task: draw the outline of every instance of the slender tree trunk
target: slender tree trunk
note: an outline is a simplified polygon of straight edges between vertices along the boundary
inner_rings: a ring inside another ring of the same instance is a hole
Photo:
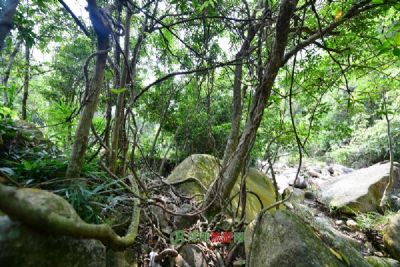
[[[27,119],[27,103],[29,91],[30,68],[30,51],[29,47],[27,43],[25,43],[25,62],[24,79],[23,88],[22,109],[22,119],[25,120]]]
[[[226,166],[221,170],[220,177],[213,184],[206,197],[205,205],[209,205],[215,198],[221,200],[228,199],[233,186],[254,143],[257,130],[261,122],[265,107],[269,99],[273,85],[279,70],[284,65],[284,54],[288,39],[290,24],[290,20],[297,4],[297,0],[281,0],[279,13],[277,18],[274,42],[272,48],[271,54],[267,62],[262,82],[256,90],[252,100],[252,104],[244,130],[240,138],[237,148],[233,153]],[[218,201],[215,206],[218,210]]]
[[[241,90],[242,76],[242,53],[239,52],[236,56],[237,64],[235,67],[234,77],[233,94],[232,116],[231,121],[231,128],[230,133],[228,138],[223,157],[222,166],[226,166],[233,153],[237,146],[239,140],[240,134],[240,123],[242,115],[242,94]]]
[[[391,130],[391,126],[388,112],[387,103],[387,96],[386,89],[383,94],[383,102],[384,108],[385,118],[387,125],[387,135],[389,152],[390,166],[389,177],[388,182],[385,188],[380,204],[380,208],[384,210],[386,204],[387,204],[389,192],[391,189],[393,184],[394,178],[394,167],[393,150],[393,146]]]
[[[156,151],[156,145],[165,121],[169,110],[172,99],[175,94],[175,92],[171,93],[166,104],[162,113],[161,120],[159,126],[157,130],[154,138],[152,144],[149,156],[150,163],[152,164],[155,162],[154,159],[154,155]]]
[[[206,99],[207,119],[207,144],[208,148],[207,149],[212,152],[215,150],[215,139],[212,133],[212,118],[211,105],[212,103],[211,98],[213,90],[214,82],[214,72],[211,72],[211,75],[208,75],[207,80],[207,92]]]
[[[14,48],[14,49],[9,58],[4,74],[2,81],[3,87],[4,87],[3,94],[3,102],[5,106],[8,106],[9,105],[9,101],[7,93],[8,83],[12,67],[16,56],[19,51],[20,48],[22,43],[22,40],[20,40],[16,45]]]
[[[7,35],[10,31],[12,27],[12,20],[14,15],[16,11],[16,9],[20,1],[18,0],[8,0],[5,5],[3,11],[0,15],[0,51],[2,50],[4,45],[4,41]]]
[[[107,83],[107,100],[106,119],[106,123],[104,137],[104,141],[107,148],[106,155],[106,163],[108,167],[109,165],[111,155],[110,148],[110,136],[111,132],[112,108],[112,104],[113,106],[112,100],[112,96],[109,83]]]
[[[111,172],[115,173],[117,169],[117,159],[118,153],[121,147],[120,145],[121,139],[121,132],[124,127],[123,126],[125,114],[124,112],[125,108],[125,102],[126,92],[123,92],[118,95],[116,109],[116,114],[112,139],[111,156],[109,168]],[[125,27],[124,49],[124,53],[123,68],[122,75],[120,81],[119,89],[125,89],[127,84],[129,70],[128,61],[129,56],[130,32],[130,28],[132,13],[127,9]]]
[[[102,18],[102,14],[97,7],[96,1],[92,0],[88,0],[88,7],[90,18],[97,35],[98,43],[97,41],[98,51],[94,76],[91,83],[90,90],[87,95],[77,128],[75,135],[75,141],[73,145],[71,157],[67,170],[66,175],[67,178],[76,178],[80,176],[85,154],[87,147],[90,129],[103,83],[105,68],[106,66],[107,56],[110,46],[110,35],[111,31],[108,26],[103,21],[107,18]]]
[[[256,35],[260,28],[262,24],[256,25],[250,25],[248,32],[247,37],[241,47],[235,58],[236,62],[234,73],[233,96],[232,114],[231,123],[231,130],[228,138],[223,157],[222,166],[226,166],[228,162],[236,148],[238,144],[240,135],[240,125],[242,114],[242,91],[241,93],[243,70],[243,57],[247,54],[250,47],[250,44]]]

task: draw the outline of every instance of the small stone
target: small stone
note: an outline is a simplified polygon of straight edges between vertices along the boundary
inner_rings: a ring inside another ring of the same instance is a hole
[[[319,173],[315,170],[308,170],[307,173],[310,177],[315,178],[320,178],[320,173]]]
[[[313,200],[315,199],[315,194],[313,192],[309,191],[308,191],[306,192],[305,192],[304,196],[306,199]]]
[[[379,251],[375,251],[377,252],[374,252],[374,255],[379,257],[383,257],[385,255],[381,252]]]
[[[357,224],[354,220],[350,219],[346,221],[346,224],[349,228],[354,229],[357,227]]]
[[[286,202],[284,203],[285,205],[289,210],[293,210],[294,208],[293,204],[289,202]]]
[[[342,220],[336,220],[335,223],[338,227],[339,226],[343,225],[344,221]]]
[[[375,248],[373,246],[371,242],[367,242],[366,241],[365,246],[369,253],[373,253],[375,252]]]

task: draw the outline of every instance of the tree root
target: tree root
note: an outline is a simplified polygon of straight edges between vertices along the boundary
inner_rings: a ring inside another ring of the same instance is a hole
[[[106,224],[95,225],[84,222],[76,213],[70,204],[63,198],[47,191],[36,189],[20,189],[0,184],[0,209],[13,218],[37,230],[52,234],[69,236],[81,239],[93,239],[101,241],[104,245],[115,250],[122,250],[133,244],[137,235],[140,215],[139,202],[138,198],[134,200],[131,222],[126,235],[122,237],[116,234],[110,226]],[[40,201],[37,203],[32,201],[36,196]],[[138,192],[137,186],[133,185],[133,190]],[[54,207],[60,208],[60,210],[54,210]]]

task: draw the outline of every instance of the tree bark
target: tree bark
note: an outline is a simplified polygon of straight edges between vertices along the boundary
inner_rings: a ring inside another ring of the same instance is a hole
[[[24,79],[23,88],[24,88],[23,92],[22,105],[22,119],[25,120],[27,119],[27,103],[29,91],[30,68],[30,50],[29,46],[26,41],[25,44],[25,62]]]
[[[9,102],[7,91],[8,83],[11,71],[12,66],[14,62],[16,56],[19,51],[20,47],[22,43],[22,40],[20,40],[15,46],[13,51],[10,56],[6,67],[2,81],[4,87],[3,94],[3,104],[6,106],[8,106]]]
[[[2,50],[4,45],[4,41],[7,35],[10,31],[12,27],[12,20],[14,15],[16,11],[16,9],[20,1],[18,0],[8,0],[6,4],[5,5],[4,9],[0,16],[0,51]]]
[[[215,181],[207,194],[206,198],[205,205],[210,205],[215,198],[220,200],[227,199],[242,168],[244,162],[250,152],[255,140],[257,130],[260,124],[264,110],[270,96],[273,84],[280,68],[283,66],[283,60],[285,49],[287,44],[290,26],[290,20],[295,10],[297,4],[297,0],[281,0],[280,7],[275,30],[275,36],[270,57],[267,62],[266,69],[263,75],[262,83],[257,88],[252,100],[252,104],[245,127],[241,136],[237,147],[228,161],[226,166],[222,168],[219,179]],[[218,208],[218,201],[214,207]]]
[[[390,166],[389,177],[388,182],[383,193],[383,195],[380,204],[380,208],[384,211],[385,207],[388,203],[389,193],[392,187],[394,179],[395,179],[394,174],[394,169],[393,146],[391,130],[391,121],[389,118],[389,114],[387,104],[387,94],[386,90],[385,90],[382,97],[383,101],[384,112],[385,118],[387,125],[387,134],[388,144],[389,154]]]
[[[241,90],[242,86],[243,61],[243,57],[247,54],[250,47],[250,44],[256,35],[259,30],[261,25],[254,26],[250,24],[248,32],[247,37],[241,47],[235,58],[236,62],[234,73],[233,96],[232,114],[231,123],[231,129],[224,152],[222,166],[226,166],[228,162],[236,148],[239,141],[240,133],[240,123],[242,115],[242,94]]]
[[[117,168],[117,159],[118,153],[121,147],[120,145],[121,139],[121,132],[123,128],[124,119],[125,115],[124,111],[125,109],[125,100],[126,92],[122,92],[117,96],[116,114],[113,133],[112,138],[111,157],[109,169],[114,173],[116,172]],[[130,28],[132,13],[127,9],[125,27],[124,50],[124,61],[122,75],[120,80],[119,89],[125,89],[127,85],[129,69],[128,62],[129,55],[130,33]]]
[[[75,135],[75,140],[73,147],[70,161],[67,169],[66,176],[68,178],[78,178],[80,175],[88,142],[89,134],[92,121],[96,108],[103,82],[108,52],[110,47],[110,36],[111,30],[104,20],[106,20],[98,8],[95,0],[88,0],[88,5],[89,15],[97,36],[97,44],[98,50],[94,76],[91,83],[90,90],[87,94],[87,98],[85,101]]]

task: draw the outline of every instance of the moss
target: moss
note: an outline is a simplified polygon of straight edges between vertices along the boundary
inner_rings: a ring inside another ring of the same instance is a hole
[[[95,239],[112,248],[118,250],[122,250],[132,245],[136,238],[140,215],[139,200],[134,200],[132,211],[132,219],[128,230],[125,236],[119,236],[106,224],[95,225],[84,222],[77,214],[67,201],[60,197],[47,191],[35,189],[18,189],[0,184],[0,209],[7,213],[11,217],[37,230],[57,235],[65,235],[77,238],[82,238]],[[137,186],[132,185],[132,191],[136,193],[138,192]]]
[[[246,266],[279,266],[283,267],[296,266],[300,267],[325,266],[333,267],[338,266],[369,266],[357,251],[346,241],[335,235],[315,222],[311,215],[299,209],[294,212],[286,210],[273,211],[260,213],[260,217],[254,228]]]
[[[397,214],[390,218],[389,222],[385,228],[383,230],[383,240],[387,250],[390,254],[393,257],[397,260],[400,260],[400,213]]]
[[[166,180],[170,184],[178,186],[181,190],[187,194],[195,195],[196,194],[204,194],[206,189],[210,187],[213,181],[217,178],[220,171],[220,161],[216,158],[210,155],[202,154],[195,154],[190,156],[177,166]],[[275,192],[272,183],[266,175],[253,168],[249,168],[246,180],[247,190],[248,190],[254,193],[247,193],[246,220],[248,222],[252,221],[260,210],[275,202]],[[231,198],[233,198],[231,212],[236,210],[239,201],[240,181],[238,178],[231,193]],[[196,178],[202,185],[192,179],[190,178]],[[255,193],[260,199],[256,198]]]
[[[11,221],[8,217],[4,216],[0,218],[0,266],[15,266],[34,267],[38,266],[45,267],[51,267],[55,266],[62,267],[105,267],[105,248],[99,241],[91,240],[80,240],[64,236],[57,236],[47,235],[24,226],[19,223]]]
[[[80,220],[79,216],[70,204],[63,198],[57,195],[51,193],[47,191],[31,188],[25,188],[17,190],[17,198],[24,201],[34,208],[42,210],[44,212],[49,212],[47,213],[53,212],[59,215],[64,217],[73,219]]]

